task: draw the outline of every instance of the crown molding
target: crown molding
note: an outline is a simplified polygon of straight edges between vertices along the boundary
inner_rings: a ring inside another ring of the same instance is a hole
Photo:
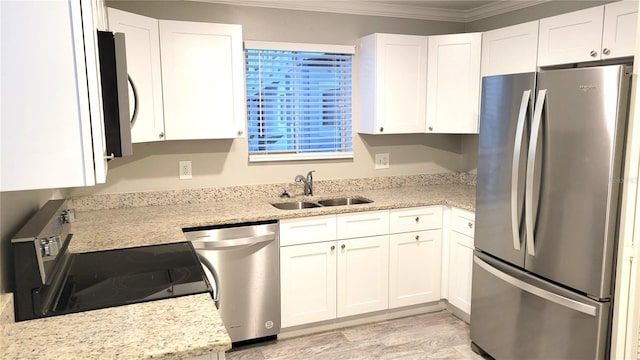
[[[553,0],[528,0],[508,1],[500,0],[502,1],[497,1],[466,11],[466,22],[474,21],[498,15],[517,10],[552,1]]]
[[[414,19],[465,23],[536,5],[550,0],[505,1],[501,0],[466,11],[460,10],[426,7],[384,3],[378,3],[374,1],[347,1],[343,0],[327,1],[272,0],[190,0],[194,1],[239,6],[246,6],[281,9],[323,12],[346,14],[390,17]]]

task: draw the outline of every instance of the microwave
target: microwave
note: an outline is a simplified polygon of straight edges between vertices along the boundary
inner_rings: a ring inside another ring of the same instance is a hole
[[[129,109],[129,101],[128,76],[126,59],[125,38],[124,34],[98,30],[97,34],[102,93],[106,151],[108,156],[117,157],[129,156],[133,154],[131,134],[131,119]]]

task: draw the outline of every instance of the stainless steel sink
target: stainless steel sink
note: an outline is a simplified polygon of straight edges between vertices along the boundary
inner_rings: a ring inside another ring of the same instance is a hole
[[[374,201],[364,198],[360,197],[344,197],[342,198],[338,198],[321,200],[317,202],[323,206],[340,206],[347,205],[366,204]]]
[[[273,206],[279,209],[284,210],[298,210],[302,209],[320,207],[321,205],[317,203],[304,201],[299,201],[297,202],[288,202],[276,203],[270,204]]]

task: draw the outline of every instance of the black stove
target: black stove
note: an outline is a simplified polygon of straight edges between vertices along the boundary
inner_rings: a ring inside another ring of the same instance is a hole
[[[66,232],[68,217],[64,212],[64,200],[49,201],[18,233],[12,242],[16,283],[15,302],[16,321],[58,315],[207,292],[213,292],[191,242],[185,242],[73,254],[66,251],[73,235]],[[46,217],[41,212],[53,216],[42,228]],[[40,221],[32,222],[40,215]]]

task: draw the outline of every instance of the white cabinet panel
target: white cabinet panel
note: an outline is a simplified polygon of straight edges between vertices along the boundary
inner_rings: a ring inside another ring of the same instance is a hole
[[[287,327],[335,318],[336,314],[336,254],[335,241],[284,247],[280,247],[281,301],[281,315],[282,327]]]
[[[390,235],[389,264],[389,307],[393,308],[440,300],[441,296],[440,290],[441,278],[441,243],[442,235],[441,230],[431,230]]]
[[[0,5],[2,41],[1,46],[1,65],[2,69],[1,100],[0,162],[2,166],[0,177],[0,191],[6,191],[86,186],[105,181],[106,167],[103,125],[102,121],[99,71],[97,65],[94,18],[91,2],[68,1],[1,1]]]
[[[473,238],[461,234],[457,232],[451,231],[450,235],[448,283],[448,302],[468,314],[470,314],[471,308],[471,294],[472,274],[473,252]]]
[[[127,67],[130,79],[130,113],[133,117],[135,107],[136,115],[132,122],[132,141],[135,143],[164,140],[164,124],[161,69],[159,32],[157,19],[126,12],[120,10],[108,8],[109,24],[111,31],[124,33],[126,38],[127,62]]]
[[[537,71],[536,65],[538,42],[538,30],[539,20],[484,32],[482,36],[482,49],[481,72],[481,76],[487,76],[531,72]]]
[[[166,140],[232,138],[243,136],[246,110],[244,84],[244,67],[241,25],[234,25],[159,20],[164,104],[165,132]]]
[[[635,44],[635,38],[638,16],[638,1],[621,1],[612,3],[605,5],[603,30],[602,39],[602,59],[630,56],[634,56]]]
[[[383,211],[371,211],[359,213],[347,214],[341,214],[337,215],[337,239],[342,239],[353,238],[377,235],[388,234],[389,232],[389,211],[385,210]]]
[[[337,305],[337,315],[341,317],[388,309],[388,257],[389,235],[337,241],[339,254],[338,258]]]
[[[598,60],[600,56],[603,22],[603,5],[578,11],[546,18],[540,20],[538,63],[539,66]]]
[[[472,238],[474,237],[475,227],[475,214],[476,213],[456,208],[452,208],[451,215],[451,230],[455,231]]]
[[[442,206],[430,206],[428,207],[419,207],[400,209],[395,209],[390,211],[390,233],[395,233],[434,229],[438,229],[442,227]]]
[[[467,33],[435,36],[429,36],[428,74],[427,83],[427,133],[478,133],[480,81],[481,33]]]
[[[385,34],[373,34],[360,39],[358,47],[359,81],[359,132],[369,134],[423,133],[425,129],[425,114],[427,67],[427,37],[411,35]]]
[[[320,216],[280,220],[280,246],[286,246],[334,240],[336,239],[336,215],[325,215]]]

